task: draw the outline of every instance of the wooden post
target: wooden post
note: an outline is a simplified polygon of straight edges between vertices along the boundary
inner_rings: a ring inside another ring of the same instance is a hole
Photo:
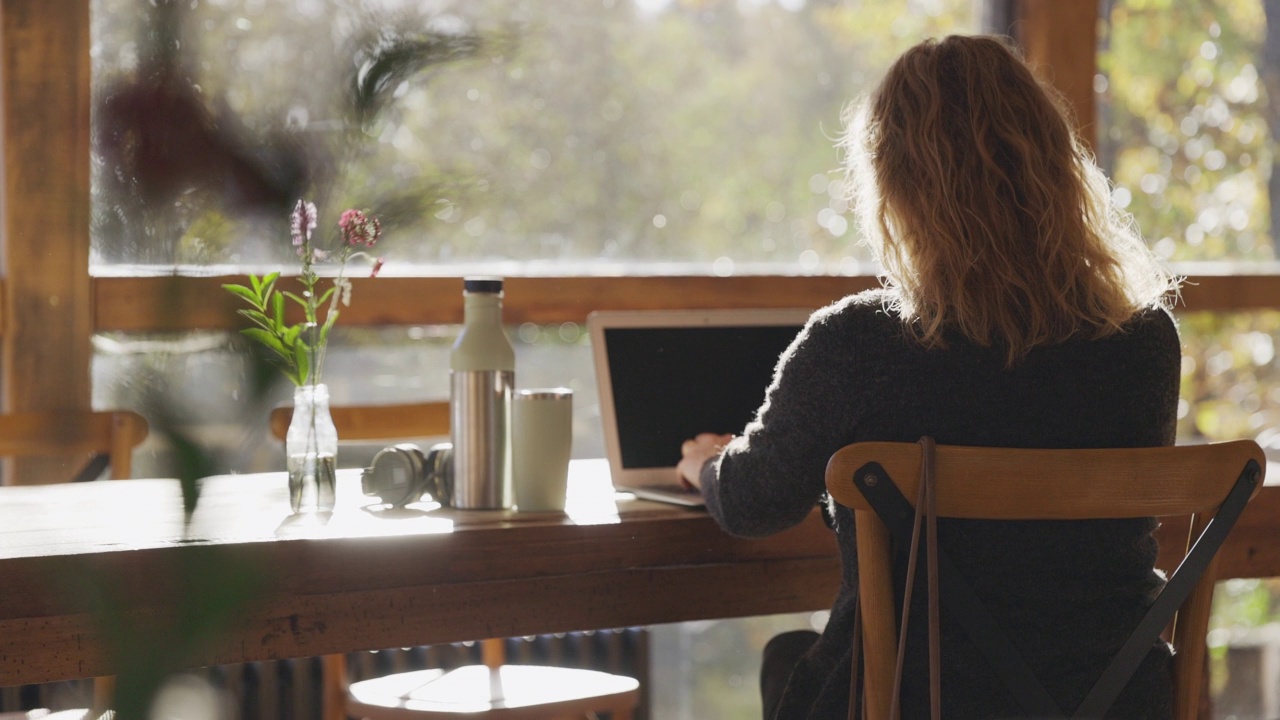
[[[1015,13],[1014,34],[1030,64],[1040,77],[1062,93],[1074,114],[1081,140],[1096,153],[1097,125],[1094,80],[1097,70],[1097,44],[1098,0],[1017,0]]]
[[[0,214],[3,218],[4,328],[0,385],[5,411],[88,409],[91,403],[90,374],[92,318],[89,250],[90,16],[87,0],[4,0],[0,10],[0,120],[3,124],[3,191],[0,195]],[[14,460],[6,466],[6,480],[22,483],[68,481],[83,458]]]

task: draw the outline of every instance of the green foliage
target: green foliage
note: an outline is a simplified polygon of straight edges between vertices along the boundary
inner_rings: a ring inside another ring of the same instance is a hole
[[[1254,627],[1270,622],[1277,611],[1279,602],[1272,595],[1273,589],[1280,589],[1280,579],[1263,580],[1259,579],[1234,579],[1219,583],[1216,589],[1214,601],[1214,614],[1211,628]]]
[[[1208,641],[1212,691],[1217,694],[1227,686],[1229,669],[1227,660],[1230,638],[1233,630],[1256,627],[1269,623],[1280,622],[1280,578],[1264,579],[1232,579],[1217,584],[1213,600]]]
[[[339,248],[331,253],[316,249],[312,239],[316,210],[313,204],[300,200],[292,218],[294,239],[303,268],[299,280],[303,289],[300,294],[277,289],[278,271],[260,277],[249,274],[250,285],[222,284],[225,290],[245,301],[251,307],[236,311],[255,325],[240,331],[247,337],[258,342],[270,352],[268,357],[296,386],[319,383],[329,335],[340,314],[337,304],[348,304],[351,291],[351,283],[344,275],[347,261],[356,256],[371,257],[357,247],[374,247],[381,233],[380,221],[355,210],[346,210],[338,224],[341,230]],[[315,269],[316,259],[336,256],[338,273],[331,287],[317,295],[318,274]],[[290,324],[286,322],[286,299],[298,306],[304,315],[302,321]],[[375,260],[375,272],[381,262]]]
[[[1179,437],[1183,440],[1223,440],[1255,436],[1264,446],[1280,444],[1280,390],[1276,387],[1280,376],[1276,350],[1280,341],[1280,313],[1269,311],[1252,313],[1183,313],[1179,315],[1179,326],[1184,346],[1179,418]]]
[[[162,609],[154,605],[156,599],[131,597],[129,588],[121,585],[120,578],[107,574],[98,574],[72,557],[61,574],[68,592],[84,599],[90,607],[104,638],[116,679],[112,709],[120,720],[140,720],[150,716],[151,703],[162,685],[174,672],[192,665],[194,659],[218,644],[221,633],[249,603],[259,598],[267,580],[258,568],[244,565],[243,556],[223,548],[194,545],[175,549],[166,572],[173,590]],[[126,612],[126,608],[151,605],[153,611],[142,617]]]
[[[1197,0],[1191,3],[1162,0],[1112,0],[1099,51],[1100,121],[1099,156],[1121,192],[1117,195],[1160,254],[1172,260],[1271,260],[1274,256],[1267,186],[1271,162],[1262,50],[1267,24],[1258,0]]]
[[[250,285],[224,284],[223,288],[250,304],[250,309],[241,309],[236,312],[251,321],[255,326],[239,331],[245,336],[259,343],[270,351],[269,360],[297,386],[305,385],[311,376],[312,358],[317,347],[326,340],[329,329],[338,313],[331,313],[332,319],[328,318],[317,337],[312,338],[316,333],[315,304],[308,302],[314,291],[314,274],[311,286],[302,296],[275,289],[280,273],[274,272],[261,277],[249,274]],[[285,322],[284,301],[286,297],[303,308],[306,317],[298,323],[290,324]]]

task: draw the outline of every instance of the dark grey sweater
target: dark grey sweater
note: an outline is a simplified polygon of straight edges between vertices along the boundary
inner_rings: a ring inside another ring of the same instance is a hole
[[[928,350],[905,336],[902,321],[883,307],[886,295],[880,290],[854,295],[816,313],[782,357],[758,416],[718,460],[705,465],[701,479],[709,511],[730,534],[765,536],[800,523],[823,496],[825,462],[839,447],[858,441],[912,441],[929,434],[941,444],[1017,447],[1084,448],[1161,446],[1174,443],[1181,350],[1175,324],[1164,310],[1149,310],[1133,318],[1121,333],[1099,340],[1081,340],[1037,349],[1010,370],[1001,351],[953,338],[945,349]],[[1153,567],[1157,551],[1152,518],[1114,521],[1044,522],[939,521],[939,539],[1051,694],[1069,712],[1075,708],[1164,582]],[[841,587],[824,634],[793,672],[778,718],[842,718],[846,716],[850,669],[851,603],[856,592],[857,570],[851,513],[840,507],[834,517],[844,567]],[[962,719],[1018,717],[1021,710],[961,631],[942,625],[943,716]],[[1107,717],[1135,720],[1171,717],[1170,650],[1159,641]],[[927,718],[928,679],[923,597],[918,595],[904,673],[903,718]]]

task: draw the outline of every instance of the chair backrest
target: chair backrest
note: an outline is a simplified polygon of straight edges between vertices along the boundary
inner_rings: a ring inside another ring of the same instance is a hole
[[[1004,520],[1056,520],[1193,515],[1191,538],[1194,543],[1237,484],[1253,471],[1250,498],[1261,486],[1266,463],[1262,449],[1252,440],[1160,448],[1088,450],[1051,450],[937,446],[934,463],[938,517]],[[917,497],[922,451],[918,443],[867,442],[846,446],[833,455],[827,466],[826,485],[834,501],[854,510],[859,571],[859,599],[863,621],[862,663],[865,701],[869,717],[888,717],[897,649],[890,534],[859,487],[860,481],[888,477],[910,503]],[[1195,718],[1198,707],[1216,562],[1211,562],[1177,612],[1172,638],[1178,648],[1174,669],[1176,718]],[[946,587],[940,601],[948,603]]]
[[[131,477],[132,450],[146,439],[149,429],[147,421],[139,414],[129,411],[43,411],[39,412],[19,412],[0,415],[0,456],[10,457],[43,456],[90,453],[107,460],[112,480]],[[97,468],[97,472],[80,474],[97,476],[104,467],[91,459],[88,469]]]
[[[359,406],[334,406],[329,409],[340,440],[375,440],[405,438],[419,438],[446,435],[450,432],[448,401],[406,404]],[[291,405],[273,409],[270,416],[270,429],[273,436],[281,441],[285,438],[293,413]]]

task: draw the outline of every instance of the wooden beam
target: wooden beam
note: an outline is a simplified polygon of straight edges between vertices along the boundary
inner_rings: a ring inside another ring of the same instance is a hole
[[[878,285],[873,276],[839,277],[750,276],[727,278],[696,276],[632,277],[567,277],[507,278],[504,319],[511,324],[583,322],[589,312],[599,309],[647,309],[769,307],[819,307],[845,295]],[[245,322],[233,312],[243,304],[219,287],[226,282],[244,283],[244,277],[120,278],[95,278],[95,327],[100,331],[132,331],[241,328]],[[351,307],[342,309],[343,326],[452,324],[462,322],[462,279],[386,277],[374,279],[356,278]]]
[[[1095,149],[1097,137],[1096,106],[1093,84],[1096,71],[1098,4],[1096,0],[1017,0],[1014,29],[1015,37],[1023,49],[1026,59],[1041,78],[1061,92],[1074,115],[1080,137],[1091,150]]]
[[[1204,311],[1223,312],[1269,310],[1280,308],[1280,275],[1243,275],[1189,274],[1181,288],[1180,299],[1174,311]]]
[[[879,286],[875,275],[851,276],[742,276],[736,277],[672,276],[508,278],[506,287],[505,319],[510,324],[582,322],[592,310],[704,308],[818,308],[851,293]],[[241,303],[219,287],[224,282],[244,283],[245,277],[106,277],[94,279],[95,331],[147,332],[198,329],[239,329],[245,321],[234,313]],[[354,280],[352,306],[342,309],[342,326],[455,324],[461,322],[461,280],[457,278],[386,278]],[[1280,273],[1252,275],[1198,274],[1188,276],[1177,311],[1247,311],[1280,307]]]
[[[83,0],[5,0],[0,8],[0,118],[3,124],[3,239],[4,266],[3,405],[7,411],[88,409],[90,402],[90,372],[92,321],[89,248],[90,21],[88,3]],[[65,481],[75,469],[60,461],[23,460],[18,475]]]

